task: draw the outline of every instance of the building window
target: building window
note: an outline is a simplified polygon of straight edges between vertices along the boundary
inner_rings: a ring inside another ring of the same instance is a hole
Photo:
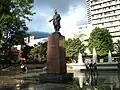
[[[117,15],[115,15],[115,18],[117,18]]]
[[[78,28],[81,29],[82,29],[82,27]]]
[[[112,6],[107,7],[110,9],[111,7]]]
[[[105,5],[107,5],[106,1],[104,4]]]
[[[102,26],[104,26],[104,23],[102,23]]]
[[[116,8],[116,5],[114,5],[114,8]]]
[[[110,10],[109,12],[106,13],[110,14]]]
[[[109,4],[111,4],[111,1],[109,1]]]
[[[113,24],[113,22],[110,22],[110,24]]]
[[[99,0],[94,0],[94,2],[97,2]]]
[[[105,15],[108,13],[104,12]]]

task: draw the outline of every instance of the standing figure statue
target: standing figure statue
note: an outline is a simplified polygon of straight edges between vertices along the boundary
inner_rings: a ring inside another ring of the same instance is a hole
[[[55,10],[54,14],[55,12],[55,14],[51,20],[49,22],[53,21],[53,25],[56,33],[57,32],[58,32],[61,27],[60,25],[60,21],[61,19],[60,14],[57,13],[57,10]]]

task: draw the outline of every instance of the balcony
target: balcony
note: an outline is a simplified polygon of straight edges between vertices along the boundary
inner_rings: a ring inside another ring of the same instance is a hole
[[[101,1],[91,3],[91,5],[96,5],[100,4],[111,1],[113,0],[99,0]]]
[[[118,18],[108,19],[104,19],[100,21],[101,20],[95,20],[91,21],[93,22],[93,24],[105,23],[109,22],[113,22],[118,21],[117,23],[120,23],[119,21],[120,19],[120,17],[116,17]]]
[[[92,17],[92,20],[96,20],[102,18],[100,19],[107,17],[113,16],[120,15],[120,12],[117,12],[115,13],[104,15],[105,14],[101,15]]]
[[[118,33],[111,33],[111,35],[115,37],[115,36],[119,36],[119,40],[120,38],[120,32]]]
[[[115,22],[111,23],[105,23],[104,26],[107,27],[114,27],[119,25],[119,23],[118,22]]]
[[[108,9],[110,8],[106,9],[102,9],[95,11],[91,11],[91,14],[94,14],[92,15],[97,14],[108,12],[118,10],[120,10],[120,5],[119,7]]]
[[[120,33],[120,27],[119,25],[116,29],[112,28],[109,29],[109,31],[112,35],[112,33]],[[120,35],[120,34],[119,34],[119,35]]]
[[[119,23],[107,24],[97,23],[99,24],[93,24],[92,22],[92,25],[96,27],[99,27],[104,28],[102,27],[107,28],[109,28],[107,29],[114,27],[119,27]]]
[[[92,7],[91,10],[94,10],[107,7],[116,5],[120,5],[120,1],[112,1],[111,3],[107,3],[105,4],[101,3],[96,5],[97,6]],[[100,6],[100,4],[101,4],[101,5]],[[92,5],[91,4],[91,6],[92,6]]]

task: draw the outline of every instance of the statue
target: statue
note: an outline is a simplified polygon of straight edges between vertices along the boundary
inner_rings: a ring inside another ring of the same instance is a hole
[[[57,10],[55,10],[55,15],[53,17],[49,22],[53,21],[53,25],[56,33],[57,32],[58,32],[61,27],[60,25],[60,21],[61,19],[60,14],[57,13]]]

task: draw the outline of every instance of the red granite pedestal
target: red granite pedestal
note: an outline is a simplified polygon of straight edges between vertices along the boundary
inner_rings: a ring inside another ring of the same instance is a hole
[[[41,74],[40,75],[40,81],[47,82],[60,82],[65,81],[72,80],[73,74],[69,73],[71,74],[67,74],[66,65],[66,58],[65,43],[65,37],[63,36],[58,32],[55,32],[51,34],[48,38],[48,50],[47,65],[47,73]]]
[[[66,58],[65,45],[64,47],[65,43],[64,45],[65,41],[65,37],[60,34],[59,32],[56,32],[52,34],[48,37],[48,53],[47,68],[47,73],[52,74],[66,74]]]

